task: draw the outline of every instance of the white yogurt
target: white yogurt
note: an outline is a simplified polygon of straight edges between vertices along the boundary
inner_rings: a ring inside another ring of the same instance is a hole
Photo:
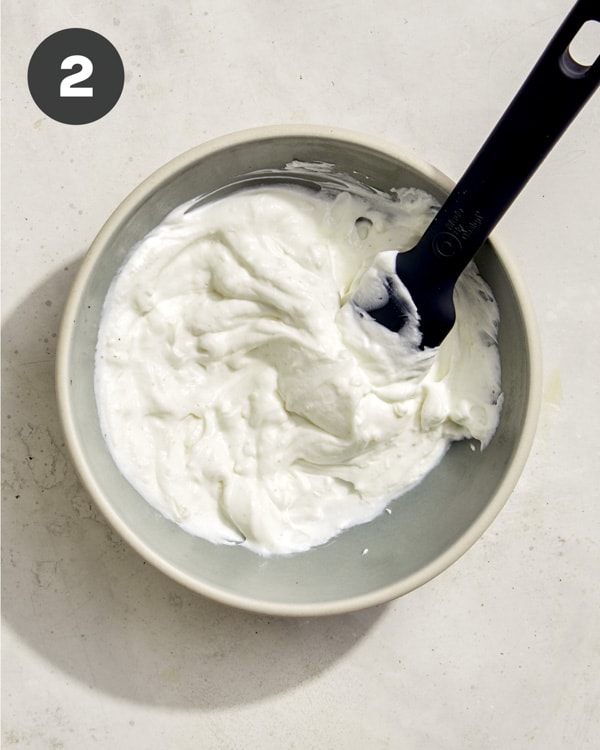
[[[430,195],[410,188],[392,196],[324,195],[297,188],[275,186],[243,190],[225,198],[190,209],[190,203],[175,210],[131,252],[106,298],[96,353],[96,395],[101,424],[109,448],[123,475],[156,509],[190,533],[217,543],[239,543],[262,555],[298,552],[323,543],[344,529],[373,519],[395,498],[419,482],[439,462],[452,441],[473,437],[485,447],[496,429],[502,401],[497,340],[498,309],[488,287],[472,264],[458,281],[455,298],[457,324],[439,349],[419,351],[415,325],[400,336],[358,313],[351,300],[365,272],[382,251],[410,248],[423,232],[435,211]]]

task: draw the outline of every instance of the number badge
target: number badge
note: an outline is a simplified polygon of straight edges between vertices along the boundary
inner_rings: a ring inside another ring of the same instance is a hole
[[[104,116],[115,106],[121,95],[124,84],[124,69],[121,57],[111,42],[97,32],[80,28],[72,28],[56,32],[41,42],[32,55],[28,69],[28,84],[31,95],[38,107],[47,115],[58,122],[77,125],[93,122]]]

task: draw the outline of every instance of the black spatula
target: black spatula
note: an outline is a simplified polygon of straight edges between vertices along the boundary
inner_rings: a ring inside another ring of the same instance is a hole
[[[398,252],[396,259],[396,273],[411,296],[420,317],[421,348],[439,346],[456,321],[452,295],[455,282],[524,186],[600,83],[600,44],[594,63],[587,65],[576,62],[569,47],[586,21],[600,22],[600,0],[579,0],[564,21],[502,117],[416,246],[407,252]],[[388,277],[381,295],[384,305],[364,310],[391,331],[399,331],[406,321],[406,303],[398,294],[394,280]]]

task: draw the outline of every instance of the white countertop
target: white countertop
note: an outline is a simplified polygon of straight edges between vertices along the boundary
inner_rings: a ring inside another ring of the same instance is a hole
[[[3,431],[3,702],[2,747],[35,750],[123,748],[130,750],[339,748],[420,750],[597,748],[600,744],[600,459],[599,403],[600,93],[586,106],[497,229],[511,249],[530,289],[539,320],[544,355],[545,391],[537,439],[523,476],[504,510],[479,542],[444,574],[399,601],[357,614],[312,620],[261,617],[227,608],[187,591],[148,565],[110,530],[78,483],[62,442],[53,389],[53,363],[61,309],[80,260],[108,214],[144,177],[177,154],[215,136],[253,126],[286,122],[327,124],[362,131],[403,146],[458,179],[571,5],[571,0],[381,0],[374,2],[319,0],[143,0],[23,2],[3,0],[3,244],[2,249]],[[80,25],[110,38],[122,56],[127,74],[122,98],[107,116],[90,125],[68,126],[46,117],[31,100],[26,81],[27,65],[36,46],[53,31]]]

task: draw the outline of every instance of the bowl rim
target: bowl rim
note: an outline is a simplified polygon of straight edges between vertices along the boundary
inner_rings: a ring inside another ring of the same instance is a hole
[[[455,183],[436,167],[406,150],[385,140],[366,134],[333,126],[282,124],[256,127],[237,131],[211,139],[180,154],[154,171],[124,198],[102,226],[83,258],[66,301],[59,330],[55,368],[55,388],[59,414],[66,445],[77,473],[84,487],[106,519],[128,544],[143,558],[166,575],[189,589],[223,604],[255,613],[278,616],[307,617],[342,614],[383,604],[406,594],[428,582],[456,562],[485,532],[507,501],[520,478],[533,444],[540,412],[542,391],[542,356],[538,325],[529,292],[509,251],[495,229],[488,240],[511,281],[520,304],[527,345],[530,380],[528,397],[522,427],[512,460],[493,497],[478,518],[444,552],[418,571],[394,583],[357,596],[311,603],[274,602],[231,592],[197,579],[179,569],[142,541],[132,529],[120,519],[98,484],[76,437],[75,416],[69,393],[69,367],[72,337],[77,311],[90,274],[107,241],[131,214],[163,183],[209,154],[264,139],[314,138],[344,141],[383,153],[415,170],[448,193]]]

